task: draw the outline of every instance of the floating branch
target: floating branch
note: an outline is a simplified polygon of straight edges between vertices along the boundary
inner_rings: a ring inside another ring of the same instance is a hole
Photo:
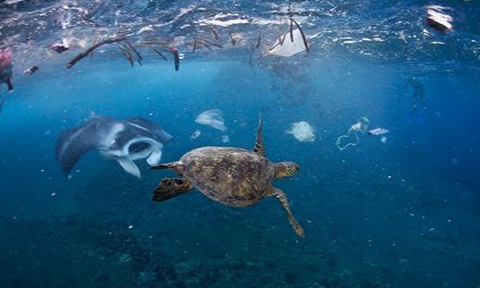
[[[261,34],[259,33],[257,41],[256,48],[257,50],[260,46],[261,40]]]
[[[194,41],[192,51],[193,54],[196,50],[197,46],[197,38],[195,38]]]
[[[168,61],[168,59],[157,49],[152,46],[148,43],[145,43],[146,46],[161,57],[166,61]]]
[[[219,36],[217,31],[216,30],[211,24],[205,23],[210,29],[211,27],[212,32],[214,36],[217,41],[219,40]]]
[[[125,57],[129,62],[132,67],[134,66],[133,58],[131,54],[128,50],[124,44],[122,48],[122,46],[119,46],[119,48]]]
[[[202,43],[202,45],[208,49],[209,51],[210,49],[210,53],[211,52],[215,51],[209,46],[205,43]]]
[[[5,95],[2,94],[1,100],[0,103],[0,114],[1,114],[4,102],[5,102]]]
[[[97,45],[98,41],[98,36],[95,36],[95,39],[93,39],[93,45]],[[90,59],[94,58],[93,57],[93,53],[94,54],[92,50],[92,53],[90,55]]]
[[[126,37],[118,37],[116,38],[112,38],[104,40],[96,44],[95,44],[82,53],[73,58],[67,65],[67,69],[69,69],[75,65],[78,62],[87,56],[92,53],[98,48],[104,45],[119,42],[126,40]]]
[[[125,42],[129,49],[136,54],[137,58],[137,61],[140,66],[142,66],[142,61],[143,59],[140,53],[126,40],[125,41]]]
[[[199,40],[206,42],[218,48],[223,48],[223,46],[222,45],[208,40],[203,38],[199,38]]]
[[[235,38],[233,36],[231,32],[229,32],[229,37],[233,46],[236,46],[236,42],[237,42]]]
[[[290,18],[291,22],[290,20],[290,36],[291,42],[294,42],[293,29],[293,18]],[[298,24],[297,25],[298,27]]]
[[[299,30],[301,34],[303,40],[307,53],[309,53],[309,48],[306,36],[297,21],[295,21],[292,17],[291,20],[291,24],[293,22]],[[293,33],[291,32],[292,41],[293,43]]]

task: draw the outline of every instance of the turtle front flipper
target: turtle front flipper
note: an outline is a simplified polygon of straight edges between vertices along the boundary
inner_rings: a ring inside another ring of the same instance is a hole
[[[290,209],[290,207],[285,193],[281,190],[277,188],[272,188],[272,190],[271,195],[277,197],[280,201],[282,205],[288,216],[289,221],[292,227],[295,231],[297,235],[303,238],[305,236],[305,232],[301,226],[294,217]]]
[[[176,197],[185,193],[192,189],[193,185],[189,181],[185,179],[175,178],[166,178],[162,179],[158,187],[154,190],[153,195],[153,201],[159,202],[167,200]]]

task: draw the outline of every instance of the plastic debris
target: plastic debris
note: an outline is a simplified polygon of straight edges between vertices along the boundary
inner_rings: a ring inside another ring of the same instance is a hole
[[[224,143],[228,143],[229,141],[229,136],[227,135],[223,135],[222,138],[222,142]]]
[[[342,151],[349,147],[357,146],[360,142],[360,141],[357,134],[360,133],[364,134],[367,132],[369,123],[369,119],[366,117],[361,117],[358,121],[358,122],[352,125],[351,126],[347,133],[347,134],[339,136],[337,139],[336,144],[337,148]],[[346,142],[344,141],[347,141],[346,144],[342,144]]]
[[[451,9],[451,8],[439,6],[440,5],[430,5],[432,6],[427,6],[427,20],[426,24],[431,27],[439,31],[444,32],[449,31],[453,29],[453,25],[451,24],[453,21],[453,17],[444,13],[444,10]]]
[[[198,138],[202,134],[200,130],[199,129],[195,130],[192,134],[191,133],[190,140],[194,140]]]
[[[269,51],[269,53],[275,55],[285,57],[290,57],[307,49],[307,47],[302,39],[302,35],[300,29],[296,29],[291,32],[289,32],[275,42],[275,43]],[[291,40],[290,33],[293,37],[293,41]]]
[[[381,140],[379,140],[383,143],[386,143],[387,141],[387,137],[386,136],[382,136]]]
[[[39,68],[38,66],[34,65],[29,68],[23,71],[23,73],[27,75],[31,75],[36,72]]]
[[[69,50],[69,48],[67,44],[63,43],[56,43],[51,46],[51,48],[52,50],[59,54],[60,54],[64,52]]]
[[[213,128],[217,129],[223,132],[227,131],[229,129],[224,125],[223,113],[221,110],[217,109],[213,109],[204,112],[198,115],[195,121],[196,123],[212,127]]]
[[[369,135],[373,135],[378,136],[383,135],[389,133],[389,130],[382,128],[374,128],[376,129],[369,130],[368,133]]]
[[[290,129],[286,130],[285,129],[285,133],[292,134],[298,141],[303,142],[311,142],[315,141],[315,136],[314,134],[315,130],[309,123],[304,121],[299,121],[301,122],[296,122],[292,123]]]

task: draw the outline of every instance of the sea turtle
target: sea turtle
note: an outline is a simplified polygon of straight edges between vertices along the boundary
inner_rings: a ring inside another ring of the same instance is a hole
[[[273,196],[277,197],[288,215],[289,222],[295,231],[300,237],[304,237],[304,231],[292,214],[285,193],[281,190],[272,186],[272,182],[277,179],[291,177],[299,171],[299,166],[293,162],[287,162],[273,163],[265,157],[262,133],[262,123],[261,118],[258,123],[256,142],[253,151],[238,148],[226,147],[204,147],[195,149],[183,155],[179,161],[154,166],[150,169],[164,169],[168,168],[179,174],[182,178],[163,178],[153,193],[153,201],[163,201],[178,196],[196,188],[206,196],[214,200],[229,206],[242,207],[251,205],[266,197]]]

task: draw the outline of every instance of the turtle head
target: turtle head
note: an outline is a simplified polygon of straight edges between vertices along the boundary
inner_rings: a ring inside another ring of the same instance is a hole
[[[300,169],[299,165],[293,162],[279,162],[281,163],[276,163],[274,164],[275,170],[275,177],[276,179],[283,178],[288,178],[294,176]]]

